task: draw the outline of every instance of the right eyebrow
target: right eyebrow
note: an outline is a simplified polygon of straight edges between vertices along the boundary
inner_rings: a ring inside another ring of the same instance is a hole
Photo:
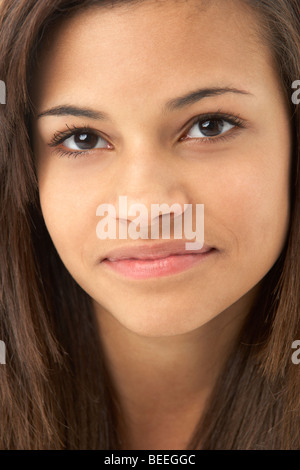
[[[71,116],[84,117],[96,120],[107,120],[109,116],[105,113],[96,111],[88,108],[82,108],[66,105],[60,105],[62,106],[57,106],[44,111],[37,116],[38,119],[42,117],[49,116]]]
[[[230,87],[225,87],[219,88],[213,87],[215,88],[204,88],[192,91],[193,92],[188,93],[183,96],[173,99],[167,102],[164,109],[167,111],[173,111],[194,103],[208,97],[213,97],[229,93],[239,94],[249,96],[254,96],[250,92],[243,90]]]

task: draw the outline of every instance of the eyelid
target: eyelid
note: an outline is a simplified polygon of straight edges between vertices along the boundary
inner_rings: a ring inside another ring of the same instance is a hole
[[[187,129],[183,132],[187,133],[194,125],[198,123],[203,122],[210,120],[223,120],[228,122],[234,125],[243,128],[247,128],[246,121],[242,119],[241,118],[239,114],[236,115],[228,113],[223,112],[220,110],[216,111],[218,112],[205,113],[198,115],[190,120],[188,124],[184,127]]]
[[[109,141],[104,137],[105,136],[89,126],[82,126],[78,127],[74,125],[71,127],[67,126],[68,130],[55,132],[51,140],[48,144],[49,147],[56,147],[64,142],[64,141],[78,133],[88,133],[96,135],[100,138],[106,141]]]
[[[187,126],[183,136],[178,141],[185,144],[198,145],[215,144],[221,141],[226,141],[231,138],[235,137],[239,131],[248,127],[248,122],[240,117],[240,114],[233,114],[225,112],[220,109],[218,111],[205,113],[198,115],[190,120]],[[203,137],[188,137],[187,135],[194,125],[201,122],[205,122],[209,120],[222,120],[227,122],[233,125],[233,128],[217,136]]]

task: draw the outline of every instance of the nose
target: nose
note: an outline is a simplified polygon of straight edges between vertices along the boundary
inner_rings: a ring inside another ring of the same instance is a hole
[[[136,218],[138,210],[140,227],[152,225],[159,222],[159,220],[166,216],[170,216],[174,218],[182,214],[185,209],[184,205],[189,203],[188,189],[185,183],[182,172],[175,156],[170,152],[158,147],[155,148],[149,144],[147,150],[145,148],[137,150],[122,158],[122,163],[119,168],[115,180],[113,202],[116,209],[116,217],[122,222],[131,222]]]

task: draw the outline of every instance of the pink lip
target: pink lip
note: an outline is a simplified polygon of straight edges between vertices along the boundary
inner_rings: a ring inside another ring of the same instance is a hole
[[[153,245],[152,246],[146,245],[130,248],[125,247],[113,250],[107,254],[105,258],[102,258],[101,262],[113,270],[126,277],[137,279],[145,279],[153,277],[160,277],[175,274],[189,269],[214,253],[217,249],[205,245],[199,250],[185,250],[185,241],[181,240],[175,240],[175,241]]]

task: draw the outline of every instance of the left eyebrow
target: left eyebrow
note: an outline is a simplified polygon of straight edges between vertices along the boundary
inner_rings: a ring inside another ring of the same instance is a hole
[[[57,106],[49,109],[41,113],[37,117],[38,119],[42,117],[49,116],[66,116],[68,115],[80,117],[84,117],[96,120],[104,120],[108,119],[108,115],[106,113],[100,112],[87,108],[80,108],[75,106],[63,105],[61,106]]]
[[[183,96],[171,100],[167,102],[164,108],[165,111],[172,111],[201,100],[208,97],[212,97],[217,96],[228,93],[233,93],[251,96],[254,96],[247,91],[234,88],[227,87],[223,88],[217,88],[209,88],[199,89]]]

